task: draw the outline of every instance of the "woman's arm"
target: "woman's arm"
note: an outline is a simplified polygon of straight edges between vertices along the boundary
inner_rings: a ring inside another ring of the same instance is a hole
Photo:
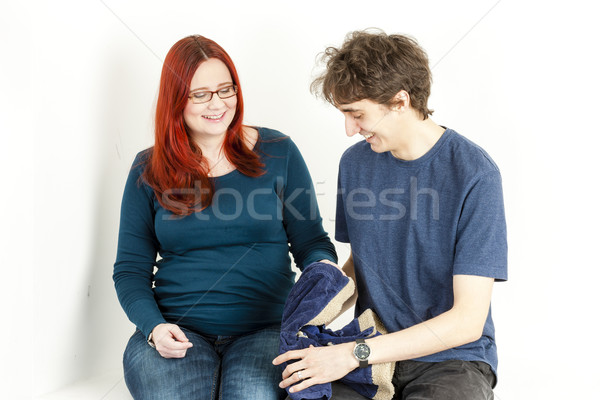
[[[143,156],[141,152],[136,158],[130,172],[125,186],[121,208],[117,256],[114,266],[113,277],[115,287],[120,303],[128,317],[142,332],[147,338],[155,326],[165,321],[155,301],[152,288],[153,274],[159,245],[154,229],[154,217],[153,194],[149,188],[141,183],[140,178],[143,168]]]
[[[308,264],[321,260],[327,260],[337,263],[337,256],[334,246],[323,228],[315,192],[308,169],[298,149],[291,139],[287,139],[288,146],[286,169],[284,173],[284,187],[282,192],[283,210],[283,221],[290,245],[290,249],[296,264],[301,269]]]

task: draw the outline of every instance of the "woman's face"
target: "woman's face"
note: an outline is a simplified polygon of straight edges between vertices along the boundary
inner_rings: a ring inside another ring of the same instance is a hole
[[[237,100],[237,94],[222,100],[217,93],[213,93],[210,101],[198,105],[190,98],[183,112],[184,119],[191,137],[197,142],[201,143],[216,138],[224,136],[235,115]],[[210,93],[197,94],[199,92],[215,92],[221,90],[222,95],[232,94],[226,89],[233,85],[231,75],[226,65],[218,59],[212,58],[200,64],[193,77],[190,84],[190,94],[195,94],[199,97],[210,98]]]

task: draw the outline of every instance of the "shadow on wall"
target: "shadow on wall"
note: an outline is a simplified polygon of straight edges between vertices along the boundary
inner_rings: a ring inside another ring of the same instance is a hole
[[[106,48],[103,85],[99,94],[100,101],[96,116],[99,136],[96,140],[96,175],[89,178],[94,180],[95,202],[91,237],[93,241],[86,267],[88,274],[85,290],[85,301],[81,308],[81,314],[77,319],[79,330],[76,357],[81,358],[77,364],[84,368],[79,372],[82,378],[103,374],[107,371],[121,368],[122,354],[128,339],[135,328],[127,319],[118,302],[112,279],[112,274],[116,253],[121,199],[126,178],[136,153],[146,147],[151,137],[151,117],[157,84],[148,86],[147,82],[158,82],[158,78],[147,75],[160,74],[161,62],[138,43],[120,40],[116,36]]]

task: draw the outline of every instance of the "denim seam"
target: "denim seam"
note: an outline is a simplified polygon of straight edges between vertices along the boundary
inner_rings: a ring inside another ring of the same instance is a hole
[[[215,370],[213,374],[213,378],[211,394],[211,398],[212,400],[216,400],[217,398],[217,394],[219,399],[221,398],[220,393],[220,386],[218,393],[217,392],[217,387],[221,385],[218,385],[219,374],[220,364]]]

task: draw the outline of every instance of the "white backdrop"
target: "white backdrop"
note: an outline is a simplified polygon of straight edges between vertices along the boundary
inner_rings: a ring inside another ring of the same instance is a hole
[[[595,314],[598,305],[599,237],[597,138],[599,131],[593,116],[598,108],[598,60],[593,39],[600,37],[593,6],[585,2],[491,0],[473,1],[308,1],[293,3],[262,0],[249,2],[163,1],[61,0],[50,2],[2,3],[0,10],[0,118],[2,173],[2,284],[0,303],[2,307],[0,393],[1,398],[29,398],[54,391],[70,383],[120,368],[122,349],[133,329],[118,304],[110,278],[115,255],[121,192],[134,155],[152,143],[152,119],[162,60],[171,45],[186,35],[198,33],[216,40],[231,54],[239,72],[245,96],[246,123],[276,128],[291,136],[301,149],[315,181],[326,229],[333,234],[337,163],[342,152],[356,140],[344,136],[343,115],[308,92],[317,54],[328,45],[339,45],[348,31],[373,27],[414,36],[429,53],[435,79],[430,104],[435,122],[451,127],[484,147],[499,165],[503,174],[509,234],[509,282],[495,285],[493,309],[497,330],[500,380],[496,392],[497,399],[536,399],[591,398],[598,396],[593,384],[599,371]],[[346,245],[336,243],[342,261],[349,255]]]

